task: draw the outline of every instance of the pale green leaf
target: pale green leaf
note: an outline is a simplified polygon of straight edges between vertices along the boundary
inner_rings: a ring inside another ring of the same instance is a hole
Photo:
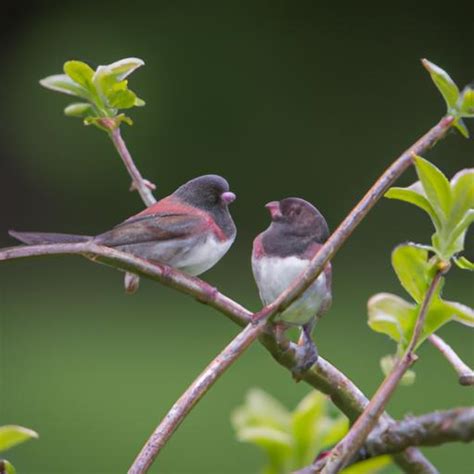
[[[474,221],[474,209],[469,209],[465,214],[455,228],[451,230],[445,252],[446,252],[448,258],[464,249],[464,242],[465,236],[469,227]]]
[[[439,218],[442,223],[451,210],[451,189],[449,181],[439,169],[431,163],[420,156],[416,156],[414,159],[417,173],[427,197],[429,201]]]
[[[297,406],[292,415],[292,431],[295,444],[295,453],[298,465],[303,465],[308,464],[313,460],[316,447],[316,441],[320,425],[319,421],[325,416],[326,400],[325,396],[319,392],[315,391],[311,391]]]
[[[474,271],[474,263],[469,261],[467,258],[463,257],[458,257],[460,258],[454,258],[454,261],[457,266],[462,269],[467,270]]]
[[[80,85],[75,82],[69,77],[65,74],[59,74],[57,75],[52,75],[40,80],[39,83],[44,87],[51,90],[63,93],[70,95],[86,98],[89,96],[88,91]]]
[[[455,309],[451,307],[451,303],[443,300],[437,295],[433,299],[425,317],[425,322],[420,336],[417,343],[417,348],[421,345],[427,337],[434,333],[441,327],[455,317]]]
[[[73,117],[84,117],[90,115],[94,113],[94,109],[91,104],[87,103],[73,103],[69,105],[64,109],[65,115]]]
[[[71,60],[66,62],[63,67],[65,73],[75,82],[83,87],[88,90],[93,90],[92,79],[94,72],[92,68],[84,62],[75,60]]]
[[[447,105],[448,109],[455,107],[459,97],[459,90],[457,86],[448,74],[443,69],[431,62],[426,59],[422,60],[423,65],[428,71],[433,81],[445,100]]]
[[[280,402],[262,390],[255,388],[248,391],[244,404],[236,409],[232,414],[231,419],[234,427],[239,433],[241,429],[250,427],[263,426],[276,428],[282,431],[289,431],[290,427],[290,413]]]
[[[458,223],[464,216],[469,209],[474,209],[474,168],[464,169],[455,174],[455,175],[450,182],[451,189],[453,199],[449,222],[449,226],[452,227],[458,224]]]
[[[392,253],[392,265],[401,284],[417,303],[421,303],[430,284],[431,278],[430,265],[428,261],[428,252],[413,245],[402,244],[396,247]]]
[[[474,117],[474,89],[468,85],[463,91],[459,100],[458,108],[460,113],[463,117]]]
[[[144,61],[138,58],[130,57],[115,62],[108,65],[103,65],[98,67],[93,77],[93,81],[96,82],[100,76],[104,76],[109,75],[114,77],[116,81],[123,81],[127,77],[134,71],[145,64]]]
[[[34,431],[30,429],[19,426],[13,425],[6,425],[4,426],[0,426],[0,452],[7,450],[32,438],[38,438],[38,434]]]
[[[370,328],[375,331],[383,333],[387,335],[404,346],[409,343],[409,338],[412,332],[417,314],[417,307],[407,302],[401,298],[395,295],[387,293],[380,293],[371,297],[368,302],[368,323]]]
[[[418,192],[414,189],[411,189],[412,187],[405,188],[401,187],[392,187],[385,193],[385,197],[391,199],[395,199],[403,201],[409,203],[413,204],[418,207],[425,211],[431,218],[436,228],[440,228],[440,223],[439,219],[430,203],[424,194]]]
[[[262,427],[250,427],[242,429],[238,432],[237,437],[239,441],[251,443],[263,449],[267,455],[269,463],[264,472],[268,474],[281,474],[289,472],[292,443],[291,436],[287,433],[281,431],[274,428]]]
[[[467,326],[474,327],[474,310],[467,306],[457,302],[445,301],[444,303],[454,320],[455,320]]]

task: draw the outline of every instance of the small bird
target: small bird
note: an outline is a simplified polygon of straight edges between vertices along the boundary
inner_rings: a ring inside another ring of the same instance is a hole
[[[289,197],[279,201],[270,202],[265,206],[271,214],[271,224],[265,231],[256,237],[253,244],[252,261],[252,268],[262,302],[266,305],[274,301],[282,292],[286,290],[307,267],[310,261],[318,252],[329,235],[328,225],[320,212],[310,203],[300,198]],[[281,342],[285,330],[292,326],[302,326],[296,354],[298,361],[293,373],[297,379],[316,362],[318,355],[317,349],[310,335],[316,322],[331,306],[332,298],[332,275],[331,264],[327,263],[323,271],[307,290],[285,310],[274,317],[273,321],[276,325],[276,333]]]
[[[138,214],[131,217],[107,232],[94,236],[47,233],[9,231],[11,236],[26,244],[44,244],[88,242],[118,249],[144,259],[164,263],[193,275],[199,275],[215,265],[229,249],[236,237],[236,228],[227,206],[237,198],[229,189],[226,179],[216,175],[204,175],[191,180],[180,187],[172,194],[162,199]]]

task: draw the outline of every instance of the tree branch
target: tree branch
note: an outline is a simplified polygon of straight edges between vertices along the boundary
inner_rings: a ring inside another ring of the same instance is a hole
[[[466,365],[454,350],[440,337],[434,334],[431,334],[428,339],[445,357],[452,366],[458,375],[460,384],[466,386],[474,385],[474,371],[470,367]]]
[[[146,472],[162,449],[185,418],[196,404],[226,370],[245,350],[258,336],[266,323],[263,320],[256,324],[250,324],[234,338],[231,342],[211,363],[195,380],[191,385],[174,404],[165,417],[154,431],[138,455],[127,474],[140,474]]]
[[[452,442],[468,442],[474,440],[474,408],[470,407],[435,412],[416,417],[408,417],[404,420],[381,427],[373,430],[362,447],[351,460],[349,465],[378,456],[398,453],[412,446],[434,446]],[[320,472],[327,462],[327,458],[322,458],[306,468],[295,472],[294,474],[314,474]]]
[[[136,189],[139,193],[144,203],[148,207],[155,203],[156,199],[153,195],[152,190],[156,189],[155,185],[149,181],[143,178],[140,172],[136,166],[130,153],[121,135],[120,127],[114,125],[112,129],[109,133],[109,135],[123,162],[132,180],[132,190]]]
[[[104,264],[126,271],[131,271],[191,296],[221,312],[234,322],[240,326],[245,326],[251,319],[252,313],[234,301],[219,292],[214,287],[199,279],[162,264],[152,263],[129,254],[113,249],[88,243],[79,243],[75,244],[65,244],[26,246],[20,246],[0,250],[0,262],[15,259],[52,255],[79,255],[90,259],[95,262]],[[361,414],[368,403],[368,399],[351,380],[330,363],[320,356],[316,365],[304,374],[302,379],[315,388],[328,395],[336,406],[353,421]],[[279,345],[277,341],[271,332],[264,332],[260,337],[261,342],[281,365],[291,370],[296,364],[295,351]],[[409,470],[415,461],[410,459],[411,453],[396,456],[397,464],[405,466],[406,472],[430,472],[429,470],[413,471]],[[430,466],[429,462],[419,453],[423,466]],[[385,414],[382,419],[388,421],[393,420]]]
[[[449,264],[438,269],[429,286],[422,303],[413,332],[411,339],[405,352],[389,374],[380,386],[360,417],[356,421],[347,434],[333,449],[322,472],[324,474],[336,474],[346,466],[365,441],[367,437],[377,423],[388,402],[406,371],[410,368],[417,358],[414,352],[423,328],[426,316],[433,297],[440,284],[442,276],[449,268]]]
[[[446,116],[442,120],[395,161],[381,176],[361,200],[351,211],[311,261],[307,270],[300,275],[287,290],[280,295],[275,301],[265,307],[253,316],[253,320],[258,326],[243,331],[248,337],[243,344],[239,345],[239,354],[235,354],[232,343],[223,351],[187,390],[154,432],[132,466],[130,473],[136,474],[146,472],[163,445],[161,441],[166,442],[195,404],[217,379],[231,364],[264,330],[267,325],[259,323],[268,321],[271,317],[285,309],[306,290],[319,275],[328,261],[332,258],[362,220],[388,189],[408,167],[412,162],[412,156],[421,153],[439,140],[449,129],[454,120],[453,116]],[[221,366],[218,376],[215,372],[214,363],[220,361]],[[199,396],[195,397],[191,395],[195,392],[196,384],[199,384]],[[207,381],[205,386],[200,385],[203,378]],[[231,351],[232,357],[227,357],[227,350]],[[137,468],[142,465],[142,469]]]
[[[245,329],[244,334],[248,337],[238,345],[240,351],[227,365],[219,359],[223,367],[219,375],[239,356],[252,341],[264,333],[266,326],[265,321],[286,308],[300,295],[306,290],[322,271],[327,262],[331,259],[361,221],[386,191],[407,168],[411,164],[413,154],[421,154],[433,145],[446,134],[455,119],[451,116],[446,116],[393,163],[382,175],[344,220],[312,260],[307,270],[300,275],[291,286],[272,303],[253,315],[253,325]],[[155,265],[122,252],[88,243],[79,244],[58,244],[13,248],[0,251],[0,261],[15,258],[50,254],[81,254],[87,257],[122,269],[153,278],[184,293],[188,293],[217,308],[232,318],[242,319],[241,308],[234,314],[233,302],[199,279],[188,277],[178,271],[164,265]],[[113,141],[144,200],[145,190],[151,195],[150,189],[142,186],[144,182],[134,164],[117,128],[111,135]],[[217,377],[207,377],[207,386],[201,388],[202,394],[193,401],[191,398],[189,409],[182,409],[183,417],[218,378]],[[285,350],[279,347],[279,352],[275,353],[275,358],[287,358],[280,353]],[[311,372],[317,378],[317,374],[312,370],[303,378],[310,377]],[[339,395],[335,394],[335,401]],[[178,420],[177,427],[182,420]]]

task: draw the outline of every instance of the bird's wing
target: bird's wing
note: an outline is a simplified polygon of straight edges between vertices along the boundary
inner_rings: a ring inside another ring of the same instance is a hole
[[[109,231],[99,235],[94,238],[94,243],[112,247],[150,242],[166,241],[173,239],[184,239],[203,232],[207,229],[208,225],[206,217],[200,214],[180,213],[161,213],[149,214],[135,216],[118,225]]]

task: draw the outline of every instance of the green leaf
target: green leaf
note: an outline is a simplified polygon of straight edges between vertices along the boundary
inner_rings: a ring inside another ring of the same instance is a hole
[[[440,221],[436,213],[428,200],[425,195],[418,192],[413,188],[419,181],[413,185],[409,187],[405,188],[401,187],[392,187],[385,193],[385,197],[391,199],[397,199],[409,203],[413,204],[423,210],[429,215],[433,222],[436,228],[440,228]]]
[[[261,426],[272,427],[284,431],[290,429],[290,413],[279,401],[260,389],[255,388],[248,391],[244,405],[236,409],[232,414],[231,419],[234,427],[238,432],[242,429],[250,427]]]
[[[405,289],[413,298],[417,303],[421,303],[430,284],[431,280],[431,274],[430,270],[431,266],[428,261],[428,252],[415,246],[408,244],[403,244],[396,247],[392,253],[392,265],[400,282]]]
[[[388,355],[381,358],[380,362],[380,366],[384,375],[388,375],[392,371],[394,366],[397,362],[398,358],[393,355]],[[416,377],[416,373],[412,370],[407,370],[400,380],[400,383],[405,386],[413,385],[415,381]]]
[[[11,474],[16,474],[16,471],[14,467],[9,461],[0,459],[0,473]]]
[[[462,92],[461,96],[459,100],[458,106],[461,116],[466,117],[474,117],[474,89],[469,86],[467,86]]]
[[[94,70],[90,66],[83,62],[75,60],[71,60],[66,62],[63,67],[65,73],[74,81],[86,89],[93,91],[94,87],[92,83],[92,78],[94,74]]]
[[[461,220],[468,210],[474,208],[474,168],[464,169],[455,174],[455,176],[451,179],[450,183],[453,201],[450,215],[449,226],[451,227],[456,225]]]
[[[126,89],[128,90],[119,90],[112,93],[108,96],[108,101],[111,107],[119,109],[127,109],[136,106],[141,106],[145,104],[143,100],[138,98],[132,90]]]
[[[87,98],[89,97],[88,91],[84,88],[72,80],[71,78],[64,74],[60,74],[56,75],[52,75],[40,80],[39,83],[44,87],[51,90],[71,95]]]
[[[417,348],[425,341],[427,337],[434,333],[445,324],[450,321],[455,317],[455,311],[450,302],[443,301],[439,296],[435,296],[429,308],[425,317],[425,321],[422,332],[418,340],[416,347]]]
[[[38,434],[34,431],[20,426],[12,425],[6,425],[0,427],[0,452],[7,450],[14,446],[22,443],[32,438],[38,438]]]
[[[457,266],[462,269],[467,270],[474,271],[474,263],[469,261],[467,258],[463,257],[458,257],[460,258],[454,258],[454,261]]]
[[[303,466],[311,463],[314,458],[316,448],[318,431],[318,420],[322,419],[325,415],[326,401],[325,397],[320,393],[316,391],[311,391],[298,405],[292,415],[292,431],[295,444],[295,448],[297,460],[297,464]]]
[[[447,105],[448,109],[454,108],[458,100],[459,96],[459,90],[457,86],[448,74],[443,69],[431,62],[424,58],[422,61],[423,66],[428,70],[433,81],[445,100]]]
[[[65,115],[73,117],[84,117],[90,115],[94,113],[94,109],[91,104],[87,103],[73,103],[69,105],[64,109]]]
[[[452,318],[457,321],[467,326],[474,327],[474,310],[467,306],[460,303],[444,301],[444,303],[447,312],[450,312]]]
[[[111,64],[99,66],[93,76],[92,80],[98,90],[100,91],[102,98],[106,100],[110,103],[111,100],[115,101],[117,99],[113,99],[113,95],[120,90],[125,91],[127,90],[127,83],[124,79],[135,70],[144,64],[144,62],[137,58],[127,58]],[[144,101],[137,98],[134,94],[135,100],[129,107],[133,107],[135,105],[140,106],[144,105]]]
[[[456,118],[452,126],[456,128],[461,134],[464,138],[468,139],[470,136],[469,132],[464,122],[461,118]]]
[[[113,76],[116,81],[122,81],[137,69],[145,64],[144,61],[138,58],[130,57],[115,62],[108,65],[102,65],[98,67],[93,77],[93,81],[96,82],[100,77],[109,76]]]
[[[373,330],[387,335],[404,347],[408,344],[410,335],[412,333],[417,314],[417,306],[409,303],[395,295],[387,293],[380,293],[371,297],[368,302],[368,321],[369,327]]]
[[[239,431],[238,436],[238,441],[251,443],[263,449],[267,454],[269,462],[269,466],[265,469],[265,473],[270,474],[281,474],[289,472],[289,461],[291,454],[291,438],[288,434],[273,428],[259,427],[250,427]]]
[[[429,201],[442,223],[445,220],[445,216],[449,214],[451,207],[451,190],[449,181],[439,169],[430,162],[419,156],[415,156],[414,160],[417,173],[427,197]]]
[[[446,247],[444,250],[447,259],[452,257],[455,254],[462,251],[464,248],[464,244],[465,236],[469,227],[474,221],[474,209],[470,209],[463,217],[453,230],[451,230]]]

